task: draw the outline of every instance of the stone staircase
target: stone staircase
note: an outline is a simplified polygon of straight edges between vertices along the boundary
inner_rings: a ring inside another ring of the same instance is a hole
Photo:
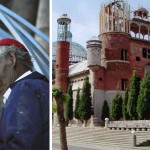
[[[119,130],[110,130],[105,128],[99,127],[66,127],[67,137],[68,144],[75,144],[88,146],[93,147],[104,147],[104,150],[106,149],[115,150],[128,150],[133,149],[146,150],[150,150],[150,146],[148,145],[150,138],[150,131],[136,131],[137,141],[137,147],[133,147],[133,144],[131,131]],[[53,142],[59,142],[59,127],[52,127],[52,138]]]

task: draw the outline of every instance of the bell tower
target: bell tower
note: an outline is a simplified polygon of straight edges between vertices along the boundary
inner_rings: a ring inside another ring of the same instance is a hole
[[[100,22],[99,38],[101,42],[102,40],[101,59],[101,66],[102,66],[108,71],[105,75],[106,80],[105,81],[105,88],[112,91],[122,90],[124,89],[122,85],[126,85],[125,88],[128,86],[129,80],[128,82],[130,71],[130,36],[131,38],[130,31],[130,7],[126,0],[114,0],[102,6],[100,13],[100,19],[99,24]],[[119,72],[119,76],[112,74],[115,72]]]
[[[57,39],[56,62],[56,77],[55,84],[60,87],[60,89],[64,92],[68,91],[67,90],[68,82],[69,64],[69,49],[70,45],[69,41],[71,40],[70,34],[68,34],[70,30],[70,26],[71,20],[72,19],[68,18],[67,14],[63,14],[60,18],[57,19],[58,26],[57,31]]]

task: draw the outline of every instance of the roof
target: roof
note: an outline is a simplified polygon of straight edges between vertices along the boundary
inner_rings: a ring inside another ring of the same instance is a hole
[[[73,65],[69,66],[69,76],[77,75],[77,74],[85,72],[89,70],[89,68],[87,66],[87,60],[83,61],[79,63],[77,63]]]
[[[134,11],[138,11],[147,12],[148,14],[148,10],[145,8],[143,7],[141,7],[136,10]]]
[[[69,53],[70,61],[71,63],[84,61],[85,60],[87,59],[87,52],[85,48],[81,45],[75,42],[71,41],[70,42],[70,50],[69,51],[70,55]],[[52,57],[53,55],[52,59],[55,60],[56,60],[56,49],[57,41],[53,42],[52,43]]]

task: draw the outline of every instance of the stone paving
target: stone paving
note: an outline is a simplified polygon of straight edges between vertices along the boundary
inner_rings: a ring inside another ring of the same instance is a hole
[[[141,146],[133,147],[133,137],[131,133],[131,131],[119,130],[110,130],[105,128],[97,127],[68,127],[66,128],[67,136],[67,140],[69,145],[81,145],[83,146],[96,148],[109,150],[130,150],[134,149],[143,150],[150,150],[150,146]],[[150,140],[150,131],[136,131],[137,143],[137,145],[146,141]],[[52,127],[52,141],[58,143],[59,143],[59,127]]]

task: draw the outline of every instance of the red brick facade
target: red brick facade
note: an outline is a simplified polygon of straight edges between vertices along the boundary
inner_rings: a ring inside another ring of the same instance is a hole
[[[64,92],[66,92],[67,91],[68,81],[69,64],[69,42],[65,41],[61,41],[57,42],[56,60],[56,77],[55,84],[60,87],[60,89]]]
[[[136,69],[138,74],[138,78],[142,78],[144,71],[145,66],[150,64],[150,59],[148,58],[144,58],[143,55],[143,48],[150,49],[150,42],[134,39],[130,37],[131,36],[125,33],[111,32],[100,35],[100,39],[102,42],[102,47],[101,54],[104,56],[103,61],[103,65],[99,70],[95,72],[95,79],[96,77],[95,84],[95,89],[108,90],[125,90],[125,88],[129,88],[129,84],[130,78],[134,69]],[[126,51],[123,55],[122,51]]]

